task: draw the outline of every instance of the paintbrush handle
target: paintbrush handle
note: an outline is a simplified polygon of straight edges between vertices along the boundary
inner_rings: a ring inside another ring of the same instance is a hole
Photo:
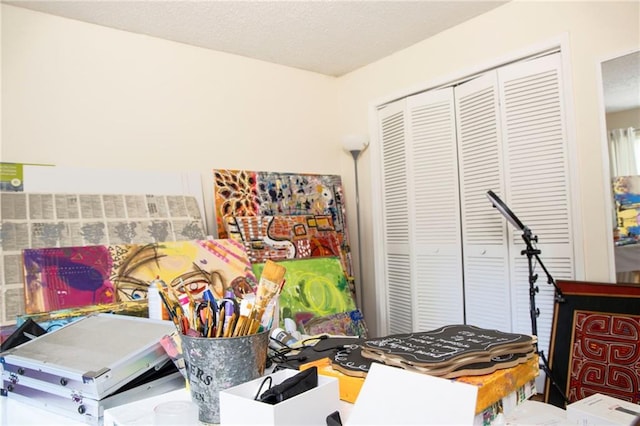
[[[251,324],[248,334],[250,335],[255,334],[258,332],[260,325],[260,321],[254,320],[253,321],[252,319]]]
[[[231,337],[233,332],[237,317],[237,314],[234,312],[230,318],[226,328],[224,337]]]
[[[247,316],[240,316],[238,319],[233,332],[232,337],[235,337],[242,336],[243,330],[245,325],[246,317]]]
[[[219,313],[218,322],[216,333],[216,337],[222,337],[223,333],[224,324],[225,318],[225,309],[224,304],[220,309]]]

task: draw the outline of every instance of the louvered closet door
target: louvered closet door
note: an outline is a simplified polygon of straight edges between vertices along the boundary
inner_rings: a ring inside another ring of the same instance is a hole
[[[560,53],[501,68],[498,73],[501,95],[503,131],[506,163],[505,183],[506,187],[505,200],[524,225],[539,237],[540,259],[555,279],[574,279],[574,253],[570,205],[569,180],[564,106],[562,100],[561,63]],[[527,257],[520,254],[525,247],[521,233],[510,227],[509,240],[512,267],[511,279],[513,283],[514,331],[523,333],[531,330]],[[539,348],[548,354],[553,307],[553,286],[549,285],[543,269],[538,266],[535,271],[539,276],[537,284],[540,290],[535,299],[541,315],[537,319]]]
[[[384,285],[387,293],[379,300],[383,301],[387,316],[389,333],[399,333],[412,331],[413,325],[413,318],[412,299],[413,301],[409,233],[410,223],[408,189],[408,171],[405,128],[405,99],[382,107],[378,112],[379,133],[381,142],[383,211],[383,227],[385,270]]]
[[[464,286],[467,324],[507,331],[511,330],[511,297],[509,275],[509,262],[505,221],[499,211],[493,208],[486,195],[489,189],[501,196],[504,188],[502,150],[497,73],[493,71],[455,88],[458,146],[460,169],[460,197],[462,220],[462,238],[464,250]]]
[[[446,325],[464,322],[462,279],[462,262],[460,236],[460,211],[458,199],[458,187],[455,118],[453,88],[427,92],[407,98],[408,124],[408,161],[412,178],[408,181],[412,218],[410,232],[412,244],[412,271],[416,313],[413,331],[427,331]]]

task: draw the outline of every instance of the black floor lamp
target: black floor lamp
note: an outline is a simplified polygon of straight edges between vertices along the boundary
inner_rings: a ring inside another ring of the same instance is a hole
[[[356,297],[356,304],[358,309],[364,314],[362,294],[362,267],[361,244],[360,219],[359,181],[358,168],[358,160],[363,151],[365,151],[369,144],[367,135],[361,135],[355,134],[343,137],[343,148],[351,154],[354,162],[355,184],[356,206],[356,218],[358,255],[358,279],[354,278],[354,282]]]

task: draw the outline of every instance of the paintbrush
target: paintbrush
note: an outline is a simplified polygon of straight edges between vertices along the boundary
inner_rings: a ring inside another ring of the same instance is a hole
[[[286,271],[285,267],[267,259],[256,290],[256,300],[253,308],[249,316],[249,328],[247,334],[253,334],[257,332],[266,308],[270,302],[280,291]]]
[[[255,294],[251,293],[252,294],[245,294],[244,299],[241,300],[240,307],[239,317],[235,326],[234,331],[232,335],[233,337],[242,336],[246,334],[246,329],[249,322],[248,318],[251,312],[255,298]]]

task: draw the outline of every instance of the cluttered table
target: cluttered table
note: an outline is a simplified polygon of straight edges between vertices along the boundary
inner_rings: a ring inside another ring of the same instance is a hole
[[[190,401],[190,395],[186,389],[179,389],[165,394],[138,401],[109,409],[105,411],[104,426],[154,425],[154,408],[169,401]],[[0,426],[39,426],[43,425],[58,426],[78,426],[86,424],[55,413],[10,399],[2,397],[0,401]],[[568,424],[564,410],[541,402],[528,400],[516,408],[516,410],[493,424],[520,425],[564,425]],[[341,401],[339,410],[343,422],[349,425],[349,414],[353,404]],[[193,425],[200,425],[200,422],[194,422]]]
[[[357,337],[323,335],[300,341],[302,350],[289,353],[286,362],[277,362],[251,376],[238,379],[238,373],[258,367],[257,359],[265,359],[268,332],[230,339],[200,338],[192,352],[205,354],[202,362],[192,354],[187,367],[191,389],[186,391],[184,378],[177,371],[122,392],[115,378],[122,366],[138,365],[141,361],[159,366],[168,356],[157,341],[174,326],[169,322],[106,314],[100,314],[79,320],[53,333],[49,333],[3,354],[4,377],[8,392],[2,398],[2,424],[43,424],[38,419],[46,418],[46,424],[82,424],[90,418],[92,424],[119,425],[158,424],[154,420],[155,409],[170,401],[192,401],[198,405],[200,422],[229,424],[261,424],[263,410],[269,424],[297,424],[303,417],[306,424],[326,424],[327,415],[338,412],[342,424],[364,425],[373,423],[384,424],[498,424],[518,412],[527,399],[535,393],[534,379],[538,374],[538,359],[533,355],[518,359],[514,365],[478,375],[456,376],[454,380],[375,362],[370,364],[366,374],[359,377],[349,370],[353,366],[364,366],[366,362],[361,353],[367,346],[376,352],[402,347],[405,356],[420,356],[423,362],[435,355],[437,345],[427,350],[434,335],[439,336],[440,342],[461,342],[456,336],[478,342],[484,338],[490,347],[503,347],[511,353],[512,346],[496,343],[508,337],[520,349],[530,349],[532,340],[530,336],[491,331],[463,325],[447,326],[435,331],[360,341]],[[257,398],[266,379],[264,371],[270,376],[269,390],[310,370],[317,370],[317,383],[272,405],[265,404]],[[70,379],[68,385],[33,380],[39,373],[61,359],[74,359],[77,353],[91,354],[71,363],[83,374],[75,375],[76,368],[65,368],[63,377]],[[124,328],[139,337],[130,341],[133,346],[110,344],[107,352],[102,345],[90,343],[89,335],[117,337]],[[76,348],[64,351],[64,356],[51,359],[50,347]],[[129,360],[126,364],[99,358],[114,351],[123,353],[110,356]],[[231,364],[227,358],[229,349],[235,353],[256,355],[240,357]],[[180,418],[187,424],[198,424],[198,417],[187,414]],[[113,377],[93,373],[108,364]],[[327,359],[329,351],[337,368],[316,363]],[[144,335],[150,340],[143,351],[137,350]],[[349,388],[350,396],[344,392],[347,382],[357,382],[356,387]],[[418,371],[429,367],[424,363],[412,366]],[[190,351],[186,339],[182,346],[186,356]],[[56,392],[42,393],[41,388],[56,388]],[[26,358],[30,360],[24,371],[19,371]],[[554,415],[561,421],[563,409]],[[48,408],[40,417],[40,407]],[[425,400],[424,395],[439,395]],[[204,359],[211,354],[217,355],[212,359]],[[394,359],[385,354],[387,362]],[[381,410],[393,406],[396,410]],[[235,382],[226,382],[230,376]]]
[[[372,419],[383,425],[395,420],[399,424],[415,424],[416,416],[428,424],[441,424],[444,418],[451,424],[497,425],[504,424],[538,424],[555,425],[566,424],[565,411],[553,406],[526,400],[503,398],[501,402],[505,414],[490,418],[473,413],[496,397],[496,391],[508,392],[506,387],[518,386],[519,391],[509,391],[511,395],[521,395],[527,388],[514,379],[526,381],[537,374],[537,358],[529,361],[482,378],[462,378],[455,382],[457,389],[448,385],[451,381],[388,366],[376,365],[360,383],[359,394],[344,397],[342,387],[338,398],[338,386],[336,376],[319,375],[323,389],[306,392],[306,406],[294,398],[289,400],[289,407],[294,407],[287,415],[287,420],[265,420],[264,424],[294,424],[301,414],[305,416],[305,424],[325,424],[325,416],[338,411],[341,423],[357,425],[371,424]],[[192,396],[181,381],[170,390],[140,399],[119,400],[118,404],[106,406],[100,423],[109,426],[173,424],[198,425],[197,407],[192,401]],[[0,426],[11,425],[76,425],[87,424],[78,418],[65,415],[46,399],[34,403],[12,398],[11,392],[8,397],[0,397]],[[272,364],[260,378],[236,387],[249,387],[244,399],[241,394],[231,395],[231,399],[221,397],[221,424],[257,424],[245,417],[255,403],[256,389],[265,376],[275,376],[285,373],[290,376],[304,370],[311,362],[278,369],[279,364]],[[156,414],[169,404],[175,404],[180,402],[197,410],[180,414],[177,420],[161,421]],[[335,346],[336,340],[343,346],[353,338],[337,337],[321,340],[312,347],[307,347],[301,354],[322,354],[324,347]],[[225,414],[227,405],[233,398],[240,404],[238,409],[231,409],[232,413],[238,412],[237,420],[233,414],[231,419]],[[389,406],[395,407],[401,413],[396,417],[385,419],[383,414]],[[330,380],[337,390],[333,391],[323,384]],[[388,384],[397,391],[390,395],[385,390]],[[313,422],[308,416],[314,408],[317,412]],[[380,397],[384,398],[389,404],[379,404]],[[424,395],[438,395],[438,398],[424,398]],[[434,416],[440,416],[437,423],[431,422]],[[300,358],[299,352],[294,358]]]
[[[235,323],[235,314],[244,312],[235,306],[226,330],[225,297],[220,304],[216,322],[211,312],[203,317],[191,300],[184,311],[162,286],[158,287],[174,322],[110,314],[90,315],[3,352],[1,358],[5,386],[2,410],[2,424],[33,424],[34,411],[40,407],[47,408],[46,423],[99,425],[114,426],[150,424],[195,425],[199,423],[232,425],[265,424],[369,425],[374,424],[463,424],[484,426],[503,423],[513,415],[526,416],[518,410],[535,392],[535,381],[539,368],[533,336],[457,324],[444,326],[435,330],[365,339],[352,337],[355,341],[347,343],[345,336],[321,335],[307,337],[290,346],[277,338],[278,332],[262,322],[269,298],[264,294],[277,295],[282,277],[273,281],[264,279],[266,267],[256,293],[256,300],[244,323]],[[179,345],[165,345],[166,339],[179,334],[181,352],[173,355]],[[553,420],[546,419],[546,424],[561,424],[563,410],[556,411]],[[184,401],[183,414],[165,406]],[[330,365],[309,365],[329,357]],[[160,422],[158,415],[166,417],[173,412],[176,417]],[[351,395],[344,393],[347,382],[356,384],[350,387]],[[265,371],[266,359],[273,362]],[[268,262],[276,272],[278,265]],[[237,334],[230,330],[247,329]],[[53,414],[66,415],[56,420]],[[189,391],[184,388],[187,376]]]

